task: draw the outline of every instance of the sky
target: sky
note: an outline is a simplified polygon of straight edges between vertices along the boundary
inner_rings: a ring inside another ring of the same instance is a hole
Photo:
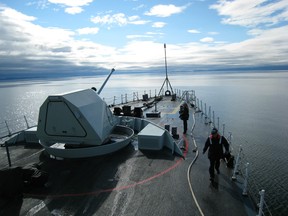
[[[134,72],[163,70],[166,56],[168,68],[171,72],[229,70],[247,68],[288,69],[288,0],[180,0],[174,1],[166,0],[34,0],[0,0],[0,73],[1,77],[10,75],[21,76],[32,74],[45,75],[70,73],[72,74],[101,73],[114,68],[119,71]]]

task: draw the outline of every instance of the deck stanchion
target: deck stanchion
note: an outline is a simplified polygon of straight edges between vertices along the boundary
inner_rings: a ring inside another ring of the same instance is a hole
[[[237,176],[236,176],[238,173],[239,172],[238,169],[240,161],[240,155],[242,151],[242,148],[241,145],[236,159],[236,163],[233,171],[232,179],[234,182],[237,178]]]
[[[217,129],[219,129],[220,125],[220,120],[218,116],[217,118]]]
[[[128,103],[127,94],[126,92],[125,97],[125,103]]]
[[[258,214],[257,216],[262,216],[263,214],[263,210],[264,200],[265,190],[262,189],[259,193],[260,197],[260,203],[257,205],[259,205],[259,209]]]
[[[116,97],[117,96],[114,96],[113,101],[113,105],[115,105]]]
[[[225,136],[225,124],[221,125],[223,126],[223,136]]]
[[[11,132],[8,125],[7,121],[5,119],[5,124],[7,128],[8,134],[10,136],[11,136]]]
[[[244,182],[242,195],[245,196],[249,195],[248,194],[248,188],[247,190],[248,182],[248,173],[249,169],[248,171],[249,163],[246,163],[245,169],[245,173]]]
[[[29,125],[26,117],[24,114],[24,118],[27,128],[28,129],[29,129]]]
[[[201,111],[203,115],[203,108],[202,99],[200,102],[201,106]]]
[[[203,123],[208,124],[207,117],[207,112],[206,103],[204,103],[204,110],[205,122]]]
[[[9,167],[11,167],[12,166],[11,161],[9,150],[8,146],[5,142],[5,145],[7,156]]]
[[[215,112],[214,111],[212,112],[213,118],[213,127],[215,127]]]
[[[189,100],[189,93],[190,92],[186,91],[186,101],[188,104]]]
[[[230,145],[232,145],[232,132],[228,132],[229,134],[228,140],[229,140]]]
[[[211,118],[211,106],[209,106],[209,111],[208,116],[210,125],[212,123]]]

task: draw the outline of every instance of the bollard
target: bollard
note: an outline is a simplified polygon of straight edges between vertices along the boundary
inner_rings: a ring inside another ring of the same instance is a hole
[[[177,135],[177,127],[172,127],[171,131],[173,136],[176,135]]]
[[[233,172],[232,179],[234,182],[237,178],[236,176],[238,173],[238,169],[240,161],[240,155],[242,151],[242,147],[240,145],[240,149],[239,152],[237,156],[236,162]]]
[[[170,125],[164,125],[165,129],[169,132],[170,132]]]
[[[245,196],[249,195],[248,194],[248,188],[247,190],[248,182],[248,171],[249,163],[246,163],[245,170],[245,175],[243,189],[242,195]]]
[[[263,214],[263,210],[264,200],[265,190],[262,189],[259,193],[260,197],[260,203],[258,204],[259,206],[259,211],[257,216],[262,216]]]

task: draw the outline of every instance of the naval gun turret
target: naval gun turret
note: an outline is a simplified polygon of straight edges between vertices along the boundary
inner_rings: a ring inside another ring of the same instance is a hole
[[[53,143],[57,142],[61,142],[71,146],[100,145],[104,143],[116,124],[115,120],[113,117],[112,113],[105,103],[93,89],[85,89],[87,90],[82,90],[59,95],[48,96],[48,97],[40,108],[37,131],[37,135],[41,143],[49,146]]]
[[[119,124],[120,120],[118,117],[114,116],[104,100],[102,100],[99,95],[115,69],[113,68],[98,92],[94,88],[90,89],[80,90],[64,94],[48,96],[40,108],[37,129],[37,137],[39,138],[39,142],[51,156],[65,158],[77,158],[94,156],[107,154],[118,150],[129,144],[134,133],[133,129]]]
[[[134,135],[134,131],[127,127],[118,125],[119,119],[113,115],[111,111],[107,105],[93,89],[86,89],[59,95],[48,96],[40,108],[37,129],[37,136],[41,145],[43,146],[48,153],[56,157],[67,158],[76,158],[94,156],[106,154],[116,151],[124,147],[130,143],[130,138]],[[113,140],[114,137],[117,141]]]

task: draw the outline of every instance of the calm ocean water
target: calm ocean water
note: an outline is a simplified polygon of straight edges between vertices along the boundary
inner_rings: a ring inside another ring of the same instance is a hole
[[[256,191],[264,188],[266,192],[265,199],[273,215],[288,215],[288,173],[286,167],[288,163],[288,96],[287,91],[288,71],[280,72],[274,72],[266,73],[243,73],[192,75],[182,74],[168,75],[173,89],[189,90],[194,89],[198,98],[209,107],[215,112],[215,117],[220,119],[220,125],[225,124],[226,135],[231,131],[233,138],[233,148],[235,152],[242,146],[244,154],[243,162],[250,162],[251,181],[257,183],[254,195],[259,193]],[[36,124],[39,108],[48,95],[95,87],[99,89],[106,77],[90,78],[80,78],[60,80],[0,82],[0,121],[15,119],[27,115],[30,124]],[[164,75],[143,74],[119,75],[115,73],[111,78],[100,95],[110,104],[115,95],[117,104],[121,102],[121,94],[136,92],[141,99],[144,92],[153,95],[157,94],[165,79]],[[132,94],[127,96],[131,98]]]

